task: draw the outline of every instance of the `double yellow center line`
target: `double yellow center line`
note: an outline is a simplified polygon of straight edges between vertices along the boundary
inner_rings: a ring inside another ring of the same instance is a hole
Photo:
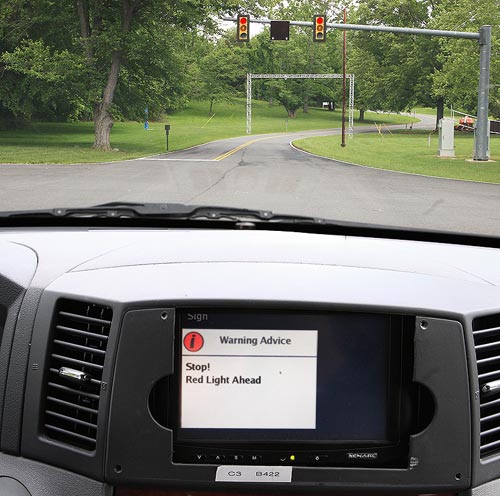
[[[242,149],[250,145],[262,140],[270,139],[275,137],[277,136],[269,136],[271,137],[256,138],[258,139],[251,140],[240,145],[218,156],[213,159],[215,161],[220,161],[225,159]]]

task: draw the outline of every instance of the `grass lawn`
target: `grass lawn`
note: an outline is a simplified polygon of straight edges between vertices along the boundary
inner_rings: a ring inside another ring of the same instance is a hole
[[[436,108],[422,107],[416,107],[411,110],[410,114],[423,114],[435,116],[437,111]],[[451,111],[449,108],[445,108],[444,111],[444,117],[451,117]]]
[[[332,138],[319,137],[296,140],[294,144],[299,148],[319,155],[353,163],[382,169],[450,178],[496,183],[500,183],[500,136],[492,136],[490,145],[492,162],[472,163],[466,160],[471,158],[473,153],[473,135],[466,133],[455,133],[455,148],[456,158],[441,158],[437,157],[438,143],[438,134],[432,133],[429,148],[429,134],[425,132],[401,132],[380,135],[374,133],[358,135],[347,141],[347,147],[341,148],[338,141],[332,143]]]
[[[142,122],[117,122],[112,129],[111,145],[119,151],[103,152],[92,150],[93,136],[93,123],[35,123],[24,129],[0,131],[0,163],[87,163],[123,160],[161,153],[166,150],[164,124],[171,124],[169,143],[170,150],[176,150],[218,139],[245,135],[246,128],[245,100],[239,99],[234,104],[218,103],[214,106],[215,116],[209,120],[208,111],[209,107],[207,102],[194,102],[185,109],[167,116],[164,122],[150,122],[149,131],[145,130]],[[252,134],[289,132],[336,127],[341,125],[341,111],[330,112],[322,109],[311,108],[307,114],[298,110],[296,119],[286,119],[286,111],[279,105],[270,106],[267,102],[253,101]],[[366,124],[370,124],[372,119],[378,123],[395,124],[411,122],[411,118],[398,115],[378,114],[366,113]]]

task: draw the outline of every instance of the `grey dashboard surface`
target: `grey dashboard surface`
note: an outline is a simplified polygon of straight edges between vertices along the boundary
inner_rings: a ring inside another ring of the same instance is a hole
[[[23,458],[0,454],[0,496],[68,496],[72,494],[80,496],[112,496],[112,488],[92,480],[61,469]]]
[[[285,301],[332,302],[361,305],[405,306],[421,310],[459,313],[480,311],[498,307],[500,303],[500,251],[488,248],[418,242],[283,232],[260,231],[109,229],[52,229],[0,231],[0,240],[29,246],[39,257],[39,266],[31,284],[36,287],[122,301],[222,298],[279,299]],[[7,269],[6,262],[0,262],[0,272]]]

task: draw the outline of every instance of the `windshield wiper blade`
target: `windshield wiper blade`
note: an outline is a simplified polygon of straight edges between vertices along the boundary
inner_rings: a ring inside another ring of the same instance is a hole
[[[76,208],[61,208],[5,212],[0,213],[0,217],[28,218],[146,218],[192,220],[205,220],[258,221],[323,224],[326,220],[313,217],[278,214],[268,210],[261,210],[231,207],[217,206],[188,205],[173,203],[145,203],[123,202],[112,202],[88,207]]]
[[[71,225],[86,226],[124,226],[163,226],[202,227],[270,230],[332,234],[338,235],[460,244],[475,246],[483,246],[500,247],[500,237],[458,232],[433,230],[401,226],[381,225],[360,222],[285,214],[276,214],[268,210],[259,210],[231,207],[188,205],[172,203],[151,203],[114,202],[81,208],[62,208],[35,210],[0,212],[0,227],[7,226]]]

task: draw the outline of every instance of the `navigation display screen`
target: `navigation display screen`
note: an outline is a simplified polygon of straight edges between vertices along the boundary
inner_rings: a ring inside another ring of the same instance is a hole
[[[397,420],[398,388],[392,387],[398,379],[391,364],[400,359],[398,333],[393,332],[390,315],[323,312],[226,310],[186,310],[179,313],[178,343],[176,356],[179,392],[176,437],[179,442],[214,441],[268,443],[277,441],[341,443],[362,442],[391,443],[397,435]]]
[[[316,429],[317,330],[218,329],[182,329],[183,345],[181,371],[182,392],[181,403],[181,428],[270,429]]]

